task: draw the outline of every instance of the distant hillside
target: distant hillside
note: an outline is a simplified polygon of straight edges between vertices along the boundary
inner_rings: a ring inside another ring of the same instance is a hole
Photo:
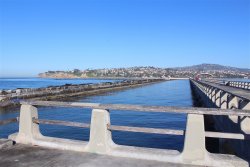
[[[128,78],[132,77],[147,78],[153,78],[158,77],[156,78],[179,77],[194,77],[200,73],[208,73],[215,77],[226,78],[230,77],[231,78],[241,78],[246,77],[250,78],[250,69],[246,69],[233,67],[225,66],[214,64],[202,64],[198,65],[184,67],[168,68],[158,68],[150,66],[144,67],[115,68],[93,69],[82,70],[76,69],[69,71],[50,71],[43,73],[39,74],[39,77],[46,78],[119,78]]]
[[[218,70],[233,71],[241,71],[250,72],[250,69],[242,68],[238,68],[234,67],[226,66],[215,64],[207,64],[203,63],[205,64],[193,65],[194,66],[179,67],[173,69],[181,70],[185,70],[200,71],[214,71]]]

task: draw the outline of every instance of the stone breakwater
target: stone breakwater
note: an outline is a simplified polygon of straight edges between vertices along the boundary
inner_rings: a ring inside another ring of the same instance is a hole
[[[162,79],[145,79],[141,80],[126,80],[114,82],[107,82],[95,84],[67,84],[60,86],[51,86],[43,88],[22,88],[11,90],[0,90],[0,107],[7,107],[12,106],[19,105],[19,101],[27,99],[32,100],[52,100],[65,99],[71,97],[81,96],[88,95],[92,95],[100,93],[102,93],[110,91],[123,89],[133,87],[140,86],[152,83],[163,81]]]

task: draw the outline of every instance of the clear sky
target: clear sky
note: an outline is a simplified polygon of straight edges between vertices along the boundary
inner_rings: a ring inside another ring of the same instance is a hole
[[[48,70],[69,70],[74,69],[122,67],[141,66],[171,67],[191,65],[203,63],[212,63],[239,67],[250,68],[250,0],[0,0],[0,76],[35,76],[40,72],[44,72]]]

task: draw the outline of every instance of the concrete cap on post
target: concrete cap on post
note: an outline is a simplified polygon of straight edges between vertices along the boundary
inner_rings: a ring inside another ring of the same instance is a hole
[[[112,131],[108,130],[108,125],[110,125],[110,115],[108,110],[98,109],[93,109],[92,112],[91,120],[90,135],[89,144],[88,142],[87,148],[88,152],[105,154],[109,152],[110,151],[112,146],[116,146],[115,145],[113,142],[111,132]]]
[[[32,143],[34,139],[42,136],[40,132],[39,125],[35,123],[33,123],[33,118],[34,118],[38,119],[38,115],[37,108],[31,105],[22,105],[21,108],[20,112],[19,131],[17,135],[18,136],[10,136],[8,137],[19,143],[28,144],[32,144]]]
[[[250,134],[250,117],[240,117],[240,126],[242,131],[247,134]],[[241,104],[240,107],[241,109],[246,110],[250,110],[250,102],[242,101],[239,103]]]
[[[182,154],[181,152],[182,160],[183,162],[189,164],[196,164],[202,165],[207,164],[208,161],[209,163],[209,158],[208,153],[205,146],[205,137],[204,120],[203,115],[188,114],[187,118],[186,131],[185,135],[184,148]]]

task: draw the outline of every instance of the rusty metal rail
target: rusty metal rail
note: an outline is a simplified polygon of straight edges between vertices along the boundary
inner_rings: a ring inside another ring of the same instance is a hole
[[[75,122],[64,121],[54,120],[38,119],[33,118],[33,122],[39,124],[43,124],[58,125],[66,126],[75,127],[86,128],[90,128],[90,124]]]
[[[111,125],[107,124],[107,128],[110,130],[115,131],[123,131],[141,133],[161,134],[164,135],[185,135],[185,130],[164,129],[155,128],[135,127],[123,126]],[[33,118],[33,123],[40,124],[58,125],[65,126],[73,127],[86,128],[90,128],[90,124],[84,123],[75,122],[65,121],[54,120],[38,119]],[[216,132],[206,131],[205,134],[206,137],[215,138],[233,139],[246,140],[250,140],[250,136],[248,135],[241,134],[235,133],[230,133]]]
[[[4,125],[12,123],[15,123],[19,121],[19,117],[15,117],[17,118],[13,118],[4,120],[0,120],[0,125]]]
[[[188,107],[182,107],[162,106],[150,106],[138,105],[118,104],[110,104],[90,103],[70,102],[47,101],[46,101],[21,101],[21,104],[28,105],[40,106],[61,107],[77,107],[82,108],[99,109],[120,110],[138,111],[143,112],[155,112],[176,113],[189,114],[210,115],[225,115],[244,116],[250,116],[250,110],[229,109],[209,108]]]

